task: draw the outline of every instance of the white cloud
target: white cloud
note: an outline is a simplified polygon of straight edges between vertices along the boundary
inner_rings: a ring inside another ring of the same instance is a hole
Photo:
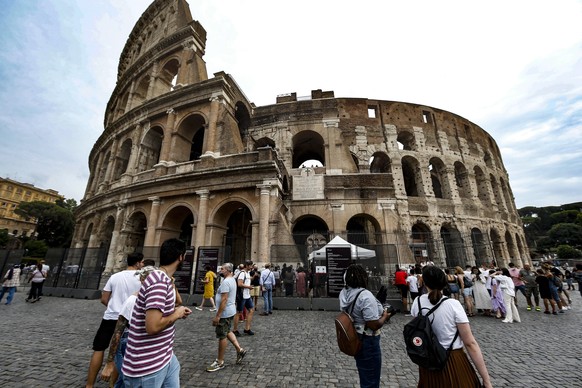
[[[580,201],[582,116],[582,2],[565,0],[550,5],[545,1],[411,1],[403,2],[303,1],[285,3],[262,0],[253,2],[198,0],[189,2],[193,18],[200,21],[208,33],[206,57],[209,76],[220,70],[232,74],[248,97],[258,105],[274,104],[277,94],[292,92],[307,96],[312,89],[334,90],[337,97],[361,97],[414,102],[454,112],[482,126],[499,144],[518,207]],[[0,41],[0,139],[0,174],[59,191],[68,197],[82,198],[88,177],[87,159],[92,146],[103,130],[104,108],[115,86],[119,56],[135,23],[151,2],[147,0],[118,1],[21,0],[4,4],[0,22],[4,26]],[[8,162],[20,154],[28,157],[16,167]]]

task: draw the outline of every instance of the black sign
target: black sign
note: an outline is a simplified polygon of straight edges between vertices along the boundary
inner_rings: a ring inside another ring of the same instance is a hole
[[[194,279],[194,294],[203,294],[204,290],[204,283],[202,282],[207,272],[205,268],[208,264],[210,266],[212,271],[216,273],[217,271],[218,260],[220,248],[199,248],[198,253],[198,257],[196,265],[196,275]]]
[[[348,246],[344,247],[326,247],[328,284],[328,296],[333,297],[338,297],[344,285],[344,281],[343,276],[345,271],[351,263],[351,248]]]
[[[174,282],[178,292],[186,294],[190,293],[191,278],[193,269],[193,261],[194,247],[189,247],[186,251],[181,267],[174,274]]]

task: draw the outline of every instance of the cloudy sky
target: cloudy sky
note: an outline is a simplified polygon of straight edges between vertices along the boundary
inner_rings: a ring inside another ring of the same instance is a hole
[[[257,105],[273,104],[277,95],[295,91],[299,97],[309,95],[312,89],[335,90],[335,97],[358,97],[419,103],[457,113],[482,127],[497,140],[509,176],[517,207],[559,205],[582,200],[582,1],[386,1],[280,1],[190,0],[192,15],[208,30],[206,60],[209,75],[222,70],[233,75],[249,99]],[[118,60],[129,33],[151,0],[0,0],[0,176],[52,189],[78,201],[83,197],[89,173],[87,156],[102,130],[105,106],[115,85]]]

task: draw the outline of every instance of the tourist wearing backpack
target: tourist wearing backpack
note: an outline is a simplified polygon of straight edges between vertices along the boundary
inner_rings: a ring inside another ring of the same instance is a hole
[[[452,298],[448,298],[442,302],[438,308],[432,312],[432,329],[441,345],[446,349],[453,344],[445,367],[441,370],[430,370],[419,366],[419,380],[418,387],[447,387],[451,388],[492,387],[489,375],[479,346],[472,333],[468,318],[460,302]],[[423,315],[439,303],[443,297],[442,290],[447,284],[447,279],[443,271],[434,266],[424,266],[422,273],[423,280],[429,294],[420,295],[419,300]],[[412,303],[411,315],[415,316],[419,315],[418,301]],[[467,353],[473,362],[483,382],[482,384],[467,356]],[[463,351],[463,345],[468,352]]]
[[[351,315],[353,319],[355,328],[359,335],[362,343],[359,353],[354,356],[360,379],[360,387],[380,387],[382,360],[382,352],[380,346],[380,329],[390,319],[391,314],[387,312],[373,294],[367,289],[368,283],[368,275],[365,269],[359,264],[351,264],[345,272],[345,286],[341,291],[339,296],[340,308],[345,310],[355,301]]]

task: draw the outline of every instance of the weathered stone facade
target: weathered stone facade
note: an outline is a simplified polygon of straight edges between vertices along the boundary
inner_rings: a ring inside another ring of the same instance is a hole
[[[224,257],[236,263],[248,258],[260,263],[270,261],[295,262],[336,235],[377,250],[382,261],[408,263],[430,260],[447,265],[495,260],[499,263],[530,261],[525,238],[498,147],[492,137],[479,126],[453,113],[418,104],[355,98],[336,98],[331,91],[314,90],[309,98],[297,98],[294,93],[277,97],[277,104],[259,107],[252,105],[230,75],[220,72],[208,79],[204,59],[206,32],[199,22],[193,20],[185,0],[155,0],[143,14],[130,35],[120,59],[117,83],[105,113],[105,130],[95,144],[89,158],[90,176],[84,199],[78,209],[73,247],[110,246],[106,272],[118,270],[127,252],[160,245],[168,237],[181,237],[196,247],[222,247]]]

